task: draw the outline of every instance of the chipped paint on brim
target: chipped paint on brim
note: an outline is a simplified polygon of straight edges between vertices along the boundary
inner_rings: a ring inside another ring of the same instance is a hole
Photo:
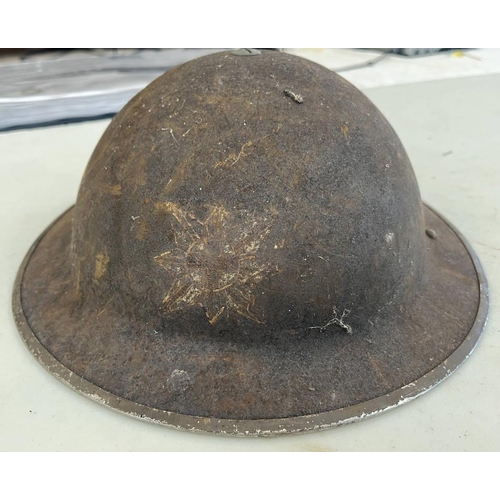
[[[152,408],[117,396],[93,384],[71,371],[50,354],[39,341],[30,327],[22,308],[21,293],[24,273],[32,254],[40,241],[60,217],[40,235],[28,252],[17,274],[13,292],[13,310],[16,323],[23,341],[41,365],[50,373],[72,389],[92,400],[115,410],[141,420],[177,429],[234,436],[274,436],[319,431],[363,420],[398,407],[411,401],[430,390],[451,375],[471,354],[479,341],[488,317],[489,295],[487,281],[478,256],[460,232],[434,209],[428,207],[450,227],[467,250],[475,267],[479,288],[479,304],[474,322],[467,336],[454,352],[442,363],[418,379],[390,393],[359,404],[323,413],[276,419],[234,420],[191,416]]]

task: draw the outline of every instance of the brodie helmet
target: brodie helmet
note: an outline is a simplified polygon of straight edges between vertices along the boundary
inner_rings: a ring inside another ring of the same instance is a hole
[[[448,376],[472,351],[485,324],[488,306],[486,281],[475,253],[456,229],[432,209],[422,204],[413,169],[400,141],[386,119],[363,94],[339,76],[317,64],[285,53],[251,50],[208,55],[170,70],[134,97],[112,121],[97,146],[86,169],[75,206],[58,218],[33,245],[20,269],[14,292],[14,312],[22,337],[41,364],[70,387],[107,406],[139,418],[184,429],[243,435],[262,435],[311,431],[358,420],[410,401]]]

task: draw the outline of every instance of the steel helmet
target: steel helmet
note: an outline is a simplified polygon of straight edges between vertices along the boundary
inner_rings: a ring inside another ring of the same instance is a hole
[[[440,382],[468,356],[478,340],[488,312],[486,282],[476,255],[455,228],[421,201],[413,169],[399,138],[381,113],[360,91],[328,69],[302,58],[274,51],[245,50],[208,55],[170,70],[136,95],[110,123],[88,163],[75,206],[58,218],[34,244],[21,267],[14,292],[14,312],[24,341],[42,364],[71,387],[97,401],[136,417],[185,429],[233,434],[256,435],[309,431],[354,421],[409,401]]]

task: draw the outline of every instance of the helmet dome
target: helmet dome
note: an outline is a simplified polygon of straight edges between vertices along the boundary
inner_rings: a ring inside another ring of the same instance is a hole
[[[88,300],[121,300],[125,311],[159,315],[177,321],[196,321],[208,327],[238,329],[261,325],[273,329],[309,328],[329,323],[328,330],[352,330],[354,324],[364,323],[384,309],[402,308],[413,298],[422,274],[424,229],[419,191],[412,168],[402,144],[385,118],[361,92],[327,68],[288,54],[264,51],[245,58],[230,52],[214,54],[192,61],[164,74],[136,96],[114,119],[89,160],[74,213],[73,252],[78,290]]]

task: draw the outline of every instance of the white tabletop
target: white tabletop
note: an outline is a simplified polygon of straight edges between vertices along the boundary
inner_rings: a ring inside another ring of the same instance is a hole
[[[491,298],[490,317],[482,339],[472,356],[448,379],[431,391],[407,405],[365,421],[317,433],[271,438],[236,438],[204,435],[174,430],[139,421],[112,411],[73,392],[45,371],[29,353],[17,332],[11,313],[11,294],[16,272],[30,245],[48,224],[75,201],[80,179],[93,148],[107,125],[108,120],[0,134],[0,450],[300,450],[500,450],[500,346],[497,292],[500,274],[500,74],[392,86],[365,91],[391,122],[402,140],[413,163],[423,198],[455,224],[471,243],[480,257],[489,281]]]

